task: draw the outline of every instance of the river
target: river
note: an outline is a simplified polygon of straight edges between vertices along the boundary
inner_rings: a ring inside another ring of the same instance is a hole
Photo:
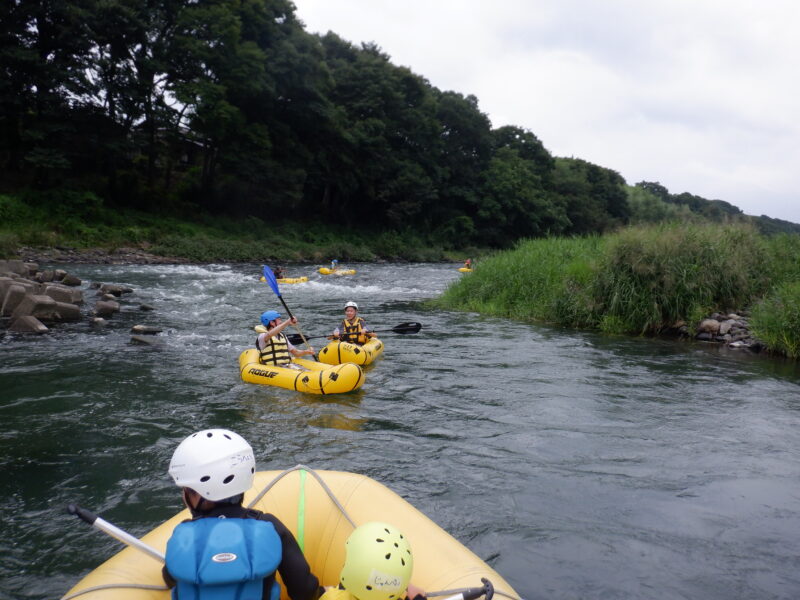
[[[84,279],[85,296],[93,302],[89,281],[125,284],[135,289],[106,328],[93,329],[85,322],[55,326],[46,337],[0,337],[0,458],[4,509],[0,514],[0,598],[58,598],[88,571],[120,548],[118,543],[66,514],[65,504],[76,501],[139,536],[180,509],[179,495],[165,471],[173,449],[186,435],[204,427],[225,427],[239,432],[254,445],[259,469],[284,469],[297,464],[363,473],[393,488],[499,571],[526,600],[553,598],[675,599],[800,598],[800,369],[793,363],[703,344],[599,335],[424,308],[420,301],[438,294],[459,275],[452,264],[356,264],[357,276],[323,278],[308,266],[290,265],[289,275],[311,275],[309,283],[281,286],[282,295],[308,336],[329,333],[341,317],[345,300],[356,300],[371,327],[385,330],[401,322],[420,321],[424,328],[416,335],[387,334],[385,357],[368,369],[365,386],[349,395],[320,397],[240,382],[237,355],[255,340],[254,326],[262,310],[281,307],[254,265],[69,265],[64,268]],[[160,348],[130,344],[130,329],[135,323],[163,327]],[[155,306],[153,313],[139,310],[141,302]]]

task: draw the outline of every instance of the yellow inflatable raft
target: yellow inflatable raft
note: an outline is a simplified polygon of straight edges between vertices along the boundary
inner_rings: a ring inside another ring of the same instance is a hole
[[[361,369],[357,364],[347,363],[333,366],[315,361],[303,359],[292,359],[292,366],[284,367],[262,365],[259,361],[259,350],[252,348],[242,352],[239,358],[239,366],[242,379],[246,382],[281,387],[302,392],[325,395],[351,392],[363,386],[365,378]]]
[[[377,338],[372,338],[362,346],[356,344],[342,341],[334,340],[327,344],[319,353],[319,361],[331,365],[346,363],[354,363],[363,366],[369,365],[379,356],[383,353],[384,345],[382,341]]]
[[[277,282],[283,284],[291,284],[307,282],[309,278],[306,276],[300,276],[302,277],[288,278],[282,278],[276,279]],[[263,275],[260,279],[261,282],[266,282],[266,279]]]
[[[411,582],[427,592],[480,587],[482,577],[488,578],[495,587],[495,597],[519,600],[519,596],[499,574],[413,506],[385,486],[363,475],[337,471],[314,471],[300,465],[284,472],[268,471],[256,473],[253,487],[245,495],[245,505],[276,515],[295,535],[314,573],[323,585],[336,585],[344,559],[345,541],[355,526],[371,521],[385,521],[395,526],[408,538],[414,557]],[[61,600],[168,600],[170,596],[163,584],[161,562],[137,549],[128,546],[87,575],[64,596]],[[185,509],[143,537],[142,541],[163,553],[168,539],[176,525],[190,516]],[[284,587],[281,598],[287,600]],[[343,508],[336,507],[335,498]]]
[[[317,270],[324,275],[352,275],[356,274],[356,269],[338,269],[332,270],[326,267],[321,267]]]
[[[458,268],[459,273],[460,272],[467,273],[472,272],[473,269],[468,267],[462,267]]]

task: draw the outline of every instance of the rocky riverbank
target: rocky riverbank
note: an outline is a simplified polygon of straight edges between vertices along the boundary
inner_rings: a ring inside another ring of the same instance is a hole
[[[93,248],[79,249],[61,246],[49,248],[20,247],[18,251],[19,258],[24,262],[33,263],[57,263],[106,264],[186,264],[192,262],[185,258],[160,256],[149,253],[144,249],[132,247],[124,247],[111,250],[100,248]]]

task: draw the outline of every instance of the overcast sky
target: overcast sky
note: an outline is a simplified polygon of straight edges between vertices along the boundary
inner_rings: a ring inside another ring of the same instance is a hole
[[[673,193],[690,192],[706,198],[727,200],[748,214],[770,216],[800,223],[800,1],[791,0],[294,0],[298,15],[310,33],[332,31],[353,43],[376,42],[395,64],[406,66],[440,89],[475,95],[494,127],[511,124],[530,129],[553,155],[578,157],[617,171],[632,185],[640,181],[658,181]]]

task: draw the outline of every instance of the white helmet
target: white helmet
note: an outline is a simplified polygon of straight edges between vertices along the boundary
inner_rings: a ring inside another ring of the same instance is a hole
[[[169,472],[177,486],[191,488],[200,494],[205,500],[218,501],[243,493],[252,487],[255,470],[255,461],[252,449],[248,442],[234,432],[223,429],[209,429],[192,434],[177,447],[170,462]]]
[[[344,307],[345,309],[351,307],[356,308],[354,309],[358,310],[358,304],[352,301],[348,301],[345,305]]]

